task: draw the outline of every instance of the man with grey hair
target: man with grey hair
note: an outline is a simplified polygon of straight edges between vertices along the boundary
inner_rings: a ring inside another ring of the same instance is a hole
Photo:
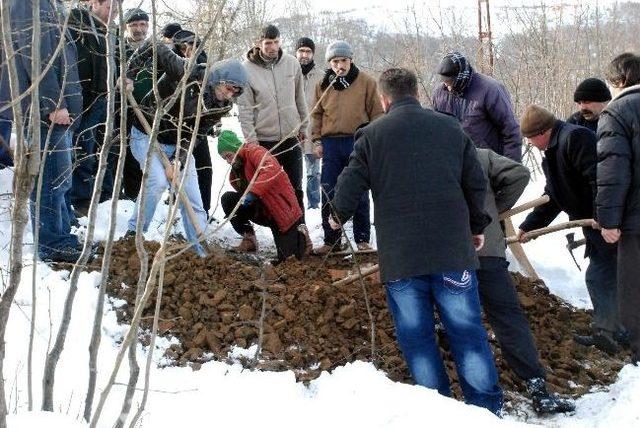
[[[347,42],[337,40],[328,46],[325,56],[330,68],[326,70],[324,78],[315,88],[315,99],[320,100],[312,115],[312,123],[311,138],[314,143],[316,156],[323,159],[321,174],[322,198],[322,212],[324,236],[324,245],[314,250],[318,255],[341,249],[341,233],[332,229],[327,220],[333,209],[328,202],[332,197],[338,176],[347,165],[354,146],[354,135],[357,129],[371,122],[383,114],[375,80],[357,67],[353,62],[353,50]],[[369,250],[370,232],[369,195],[366,191],[362,196],[353,218],[353,233],[358,250]]]

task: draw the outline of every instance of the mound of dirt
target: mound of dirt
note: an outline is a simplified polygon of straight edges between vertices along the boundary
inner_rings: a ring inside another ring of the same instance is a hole
[[[366,278],[364,287],[358,282],[338,288],[331,283],[351,273],[353,268],[351,260],[336,258],[311,258],[302,263],[292,259],[276,267],[262,268],[250,258],[231,254],[222,254],[201,259],[189,253],[167,261],[159,327],[159,335],[179,338],[180,344],[169,348],[165,356],[178,365],[190,364],[197,369],[202,362],[213,359],[226,360],[233,347],[247,348],[257,343],[259,352],[256,358],[241,360],[246,367],[267,370],[293,370],[301,382],[314,379],[322,372],[355,360],[372,361],[393,380],[410,382],[410,377],[396,343],[393,324],[387,308],[384,288],[375,274]],[[573,308],[551,294],[541,281],[531,281],[518,274],[514,275],[521,301],[529,318],[551,389],[572,396],[582,395],[593,387],[612,383],[623,363],[595,349],[582,347],[572,341],[572,332],[589,330],[590,313]],[[121,240],[115,244],[108,294],[128,303],[117,310],[120,322],[128,322],[132,316],[139,270],[139,263],[133,240]],[[502,360],[499,349],[490,333],[500,374],[501,385],[508,391],[521,392],[524,386]],[[145,310],[143,327],[150,331],[154,302],[150,302]],[[445,341],[441,341],[447,365],[454,380],[455,372]],[[358,257],[364,267],[377,262],[375,255]],[[152,256],[158,244],[146,243]]]

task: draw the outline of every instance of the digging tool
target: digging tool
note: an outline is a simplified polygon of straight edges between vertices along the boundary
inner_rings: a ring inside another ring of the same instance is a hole
[[[544,204],[550,201],[549,195],[543,195],[543,196],[518,206],[510,209],[499,214],[499,219],[504,220],[515,215],[528,210]]]
[[[579,240],[575,240],[575,234],[576,233],[572,232],[565,235],[567,240],[566,247],[570,254],[579,271],[581,271],[581,268],[574,255],[573,250],[581,246],[586,244],[586,239],[584,238]]]
[[[540,236],[563,230],[579,227],[590,227],[593,223],[593,219],[583,219],[581,220],[576,220],[538,229],[527,232],[527,235],[530,239],[534,239]],[[507,244],[511,244],[518,241],[517,236],[513,235],[506,238]]]
[[[150,136],[152,132],[152,129],[134,97],[131,91],[126,91],[127,95],[127,99],[138,119],[144,128],[144,131]],[[203,231],[199,227],[195,213],[189,200],[186,196],[183,189],[181,189],[178,195],[182,204],[184,204],[187,214],[198,236],[202,236]],[[170,166],[170,162],[165,153],[160,150],[157,145],[154,145],[163,165],[165,169]]]
[[[376,264],[370,267],[361,269],[360,272],[357,272],[342,279],[332,283],[333,286],[341,286],[350,284],[360,279],[375,273],[379,271],[379,266],[380,265]]]

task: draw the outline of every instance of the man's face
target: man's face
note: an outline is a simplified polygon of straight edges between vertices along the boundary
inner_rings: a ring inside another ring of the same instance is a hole
[[[223,159],[230,165],[233,163],[233,160],[235,156],[236,155],[232,152],[225,151],[220,154]]]
[[[454,79],[451,77],[445,76],[441,76],[442,78],[442,82],[446,89],[450,92],[453,90]]]
[[[233,85],[228,83],[220,83],[215,87],[214,91],[216,98],[220,101],[224,101],[231,100],[242,92],[242,88]]]
[[[259,43],[259,47],[262,55],[266,58],[273,59],[277,59],[279,51],[281,42],[279,38],[273,39],[262,39]]]
[[[600,114],[607,104],[607,102],[580,101],[576,103],[580,110],[580,112],[585,119],[589,121],[593,121],[597,120]]]
[[[305,65],[309,64],[312,60],[314,55],[313,51],[310,48],[306,47],[300,47],[296,52],[296,56],[301,65]]]
[[[548,146],[551,133],[550,129],[546,131],[537,135],[532,136],[527,138],[528,142],[533,146],[542,151],[546,150]]]
[[[120,0],[91,0],[91,10],[93,14],[106,24],[110,24],[114,17],[117,13]]]
[[[183,57],[186,58],[190,58],[192,57],[195,50],[196,49],[194,44],[192,43],[182,43],[180,46],[180,50]]]
[[[349,71],[351,66],[351,62],[352,62],[350,58],[342,57],[334,57],[329,62],[330,66],[334,73],[338,76],[343,76],[347,75]]]
[[[140,42],[144,40],[147,36],[149,25],[148,21],[142,20],[134,21],[126,24],[126,28],[129,35],[131,39],[135,42]]]

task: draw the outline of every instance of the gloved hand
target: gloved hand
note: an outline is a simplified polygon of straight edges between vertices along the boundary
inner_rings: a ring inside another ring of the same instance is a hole
[[[257,200],[257,196],[251,192],[248,192],[245,196],[241,206],[243,207],[247,207],[251,205],[253,202]]]

